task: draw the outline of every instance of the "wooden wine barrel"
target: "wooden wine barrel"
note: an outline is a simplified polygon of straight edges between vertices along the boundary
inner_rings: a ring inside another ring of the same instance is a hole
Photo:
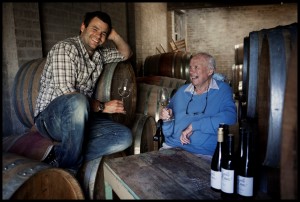
[[[47,58],[39,58],[27,62],[21,66],[16,75],[14,79],[13,92],[13,105],[17,115],[21,123],[25,126],[29,128],[34,125],[34,120],[33,122],[35,105],[39,90],[40,86],[40,78]],[[136,84],[134,72],[132,67],[129,62],[120,62],[118,63],[111,63],[104,65],[104,69],[102,75],[96,85],[97,87],[94,92],[97,98],[103,101],[107,101],[111,99],[121,99],[118,93],[118,87],[124,78],[128,78],[133,85],[130,97],[124,99],[125,107],[127,111],[126,115],[120,114],[112,115],[113,119],[118,122],[126,125],[130,125],[134,119],[136,106]]]
[[[155,75],[159,75],[160,73],[159,74],[159,69],[158,67],[160,66],[159,61],[160,63],[160,58],[161,54],[158,54],[154,55],[146,57],[145,61],[144,62],[143,71],[142,69],[143,73],[143,76]]]
[[[298,157],[298,147],[297,145],[298,141],[297,124],[298,126],[297,113],[298,109],[297,104],[297,85],[295,85],[298,81],[297,77],[298,73],[297,53],[298,51],[297,40],[293,49],[292,47],[291,55],[288,64],[286,87],[284,101],[285,99],[283,111],[281,148],[280,163],[281,199],[298,199],[298,176],[298,163],[297,165]]]
[[[233,93],[237,96],[235,97],[239,97],[239,96],[242,91],[242,74],[243,64],[237,65],[234,64],[232,67],[232,83]]]
[[[244,51],[243,55],[243,59],[242,76],[242,95],[246,96],[245,97],[245,100],[247,100],[248,88],[247,83],[249,64],[249,37],[245,37],[244,40],[243,51]]]
[[[159,54],[160,55],[149,56],[145,59],[144,66],[144,76],[149,76],[153,75],[160,76],[164,76],[182,79],[189,81],[190,81],[189,74],[189,64],[191,56],[191,54],[187,52],[184,52],[180,51],[178,52],[171,52]]]
[[[2,157],[3,157],[2,184],[3,184],[2,195],[3,199],[63,199],[84,199],[82,191],[76,179],[70,174],[66,171],[62,169],[56,168],[52,168],[50,165],[11,153],[3,152]]]
[[[249,37],[244,37],[243,50],[243,64],[241,68],[240,76],[242,77],[238,78],[242,80],[238,82],[241,82],[241,89],[239,89],[238,104],[238,118],[239,122],[246,119],[247,115],[247,103],[248,97],[247,99],[248,89],[248,80],[249,58]]]
[[[156,131],[156,122],[154,118],[154,117],[148,115],[140,114],[136,114],[136,115],[132,129],[131,128],[133,135],[133,142],[131,147],[130,148],[130,155],[137,154],[153,151],[157,151],[158,150],[158,146],[157,142],[153,141],[153,136],[155,135]]]
[[[243,60],[244,56],[243,57],[244,49],[243,51],[244,47],[243,44],[239,44],[235,45],[235,65],[241,65],[243,64]]]
[[[40,79],[46,60],[45,58],[41,58],[32,60],[22,65],[18,71],[14,79],[13,90],[13,95],[12,99],[14,108],[18,118],[23,125],[29,128],[34,125],[34,120],[33,122],[35,105],[38,93],[40,87],[39,83]]]
[[[3,151],[12,153],[29,158],[35,160],[42,161],[51,149],[55,143],[51,140],[39,134],[40,133],[36,130],[31,130],[29,131],[24,133],[20,135],[14,135],[6,136],[2,138],[3,146]]]
[[[128,81],[132,86],[131,92],[129,96],[124,99],[124,106],[127,114],[114,114],[110,115],[112,119],[127,126],[131,127],[133,121],[135,117],[136,107],[136,101],[137,91],[135,75],[134,71],[131,65],[128,61],[124,61],[126,62],[112,63],[106,64],[97,84],[95,91],[95,97],[100,100],[105,102],[116,99],[121,100],[121,96],[118,93],[118,89],[121,85],[124,79],[128,79]]]
[[[120,152],[119,152],[104,156],[84,163],[79,172],[77,176],[81,185],[84,194],[86,199],[94,200],[97,199],[105,199],[105,194],[103,172],[103,162],[106,159],[114,158],[119,157],[126,156],[126,154],[124,151]]]
[[[159,113],[161,109],[160,103],[158,101],[158,95],[159,89],[164,88],[160,86],[159,86],[141,83],[137,83],[137,107],[136,112],[139,113],[146,115],[154,116],[156,123],[159,119]],[[176,89],[172,88],[167,88],[171,96],[175,91],[176,93]]]
[[[136,79],[137,83],[145,83],[147,84],[161,86],[169,88],[173,88],[177,89],[188,81],[185,80],[176,78],[161,76],[145,76],[143,77],[137,77]]]
[[[280,164],[280,149],[282,134],[282,120],[283,114],[284,98],[286,87],[287,71],[288,61],[290,60],[291,48],[295,42],[295,34],[297,31],[296,25],[292,25],[288,26],[280,26],[268,30],[263,40],[258,71],[259,78],[258,76],[257,103],[258,131],[260,135],[261,155],[262,153],[263,164],[275,168],[279,168]]]
[[[79,171],[78,178],[80,182],[82,188],[86,198],[91,199],[91,200],[94,199],[94,195],[95,185],[97,173],[99,169],[100,163],[102,159],[102,157],[95,159],[84,163],[82,167],[81,167]]]
[[[265,30],[264,29],[260,31],[254,31],[249,33],[249,56],[247,70],[248,74],[247,75],[247,90],[248,90],[246,95],[247,101],[247,118],[254,119],[258,118],[257,117],[256,105],[257,91],[258,70],[261,48],[263,39],[265,34]]]
[[[274,198],[280,197],[280,157],[283,134],[282,129],[283,105],[285,102],[284,94],[286,90],[286,79],[287,64],[290,58],[292,48],[297,42],[297,23],[285,26],[280,26],[269,29],[265,29],[258,31],[250,32],[249,37],[244,38],[244,52],[243,87],[246,79],[246,88],[243,88],[243,91],[246,95],[246,102],[240,101],[246,104],[246,118],[255,122],[256,134],[256,142],[257,158],[260,178],[259,183],[260,191],[265,192],[269,195]],[[247,49],[247,43],[249,47]]]
[[[232,80],[231,82],[232,88],[234,95],[236,95],[238,86],[237,77],[237,72],[236,74],[237,66],[238,65],[233,64],[231,68],[232,72]]]

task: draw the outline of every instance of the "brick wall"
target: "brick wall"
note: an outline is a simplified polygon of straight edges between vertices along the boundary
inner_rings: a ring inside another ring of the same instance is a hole
[[[136,67],[139,75],[140,69],[144,62],[147,56],[154,55],[159,53],[156,49],[157,47],[160,48],[160,43],[167,52],[168,45],[167,38],[167,10],[166,3],[135,3],[134,9],[135,15],[134,23],[135,31],[135,37],[136,35],[135,42],[136,44],[135,49],[136,59],[136,63],[140,65],[140,66]]]
[[[33,58],[38,58],[42,56],[42,52],[41,35],[39,15],[38,7],[38,3],[18,3],[14,4],[13,8],[15,24],[15,29],[17,49],[19,64],[23,64],[24,62],[32,59]]]
[[[232,66],[235,62],[235,54],[234,56],[235,49],[234,45],[243,43],[244,37],[248,36],[250,32],[275,27],[279,25],[287,25],[297,21],[297,4],[279,4],[277,5],[243,6],[235,7],[208,8],[187,10],[186,14],[187,16],[187,45],[191,53],[201,51],[205,51],[215,56],[217,65],[217,71],[227,76],[228,80],[232,78]]]

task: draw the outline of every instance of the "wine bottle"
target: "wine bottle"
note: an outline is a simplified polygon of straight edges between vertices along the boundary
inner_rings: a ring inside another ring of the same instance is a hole
[[[224,144],[226,144],[227,137],[229,133],[229,125],[224,123],[220,123],[219,125],[219,129],[220,127],[223,128],[223,138],[224,136],[223,140],[224,138]]]
[[[221,195],[223,199],[232,199],[234,198],[235,172],[235,168],[234,149],[234,135],[232,134],[228,134],[225,146],[225,152],[221,162],[221,169],[222,177],[221,182],[222,180],[221,187]]]
[[[162,121],[160,118],[157,123],[157,127],[155,135],[153,137],[153,141],[157,142],[157,149],[159,150],[161,148],[164,141],[164,136],[162,130]]]
[[[165,139],[162,126],[163,125],[163,121],[161,119],[160,122],[160,134],[161,138],[158,149],[160,149],[161,148],[163,143],[164,143]]]
[[[239,152],[240,156],[237,163],[237,193],[240,197],[247,198],[251,198],[253,197],[254,177],[254,165],[252,152],[252,148],[253,138],[251,133],[250,130],[245,127],[240,127],[239,132],[241,141],[240,139]]]
[[[244,126],[245,125],[245,121],[243,119],[241,123],[240,122],[239,135],[239,139],[238,148],[235,156],[236,158],[236,163],[238,164],[240,162],[243,155],[243,137],[246,130]]]
[[[224,128],[220,127],[218,129],[217,143],[216,147],[211,163],[211,188],[216,191],[220,191],[221,189],[221,162],[222,156],[224,152],[224,146],[223,139],[224,141],[223,129]]]

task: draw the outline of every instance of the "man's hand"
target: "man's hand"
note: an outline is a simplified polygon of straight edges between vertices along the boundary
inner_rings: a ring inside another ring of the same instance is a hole
[[[159,118],[163,120],[163,121],[167,121],[171,119],[173,115],[172,109],[164,108],[163,107],[159,115]]]
[[[110,101],[105,103],[105,107],[103,112],[106,113],[119,113],[126,114],[126,112],[124,108],[124,104],[123,101],[119,100],[112,100]]]
[[[115,113],[119,113],[126,114],[126,111],[124,109],[124,105],[122,101],[120,100],[112,100],[110,101],[105,103],[105,107],[104,108],[103,113],[111,113],[109,114]],[[91,107],[93,112],[97,112],[99,111],[99,107],[100,101],[95,99],[94,98],[91,102]]]
[[[190,124],[186,129],[182,131],[182,133],[180,137],[180,140],[182,145],[185,144],[190,144],[190,139],[189,139],[193,132],[192,131],[192,124]]]

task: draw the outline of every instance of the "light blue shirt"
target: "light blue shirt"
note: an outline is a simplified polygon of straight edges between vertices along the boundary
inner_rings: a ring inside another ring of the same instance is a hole
[[[232,88],[225,82],[213,79],[207,91],[200,95],[194,94],[193,96],[194,86],[191,84],[186,84],[180,87],[172,98],[168,107],[172,109],[175,120],[166,122],[163,122],[163,133],[165,137],[165,143],[172,147],[179,147],[192,153],[207,155],[213,155],[217,142],[217,130],[221,122],[230,125],[237,123],[237,111],[233,96]],[[190,144],[186,144],[182,145],[180,141],[180,137],[183,130],[189,126],[192,123],[193,133],[190,137]],[[204,107],[206,112],[203,113]]]

